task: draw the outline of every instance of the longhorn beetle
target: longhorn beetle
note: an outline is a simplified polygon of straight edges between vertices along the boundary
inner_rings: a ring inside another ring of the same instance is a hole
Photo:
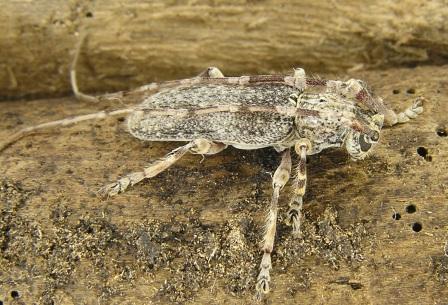
[[[152,178],[172,165],[188,152],[194,154],[211,155],[221,152],[229,145],[242,149],[254,149],[272,147],[281,154],[281,161],[273,176],[273,191],[265,226],[262,247],[262,256],[256,289],[259,298],[269,290],[271,259],[275,236],[279,193],[290,178],[292,165],[290,153],[292,147],[299,159],[294,169],[293,193],[289,202],[287,221],[292,227],[293,233],[300,234],[301,209],[307,181],[306,156],[316,154],[329,147],[344,147],[353,160],[364,159],[379,140],[382,127],[405,122],[423,112],[422,97],[417,98],[411,107],[398,114],[385,106],[382,99],[374,94],[361,80],[351,79],[347,81],[327,80],[306,76],[303,69],[295,69],[293,75],[264,75],[233,77],[225,77],[219,69],[210,67],[196,77],[185,79],[145,85],[134,90],[98,96],[92,96],[81,93],[78,88],[75,69],[83,39],[79,40],[70,71],[71,83],[75,96],[79,99],[95,102],[117,100],[136,103],[132,107],[108,112],[104,111],[67,118],[30,127],[18,131],[0,146],[0,152],[21,138],[39,129],[61,126],[118,115],[128,114],[127,125],[129,132],[138,139],[145,141],[184,141],[189,142],[170,152],[162,158],[150,164],[142,170],[125,175],[116,181],[101,188],[98,193],[102,196],[114,196],[146,178]]]

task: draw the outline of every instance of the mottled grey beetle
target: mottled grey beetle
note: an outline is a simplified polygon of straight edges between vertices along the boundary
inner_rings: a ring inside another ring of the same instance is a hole
[[[240,149],[255,149],[273,146],[281,155],[281,162],[273,176],[273,193],[265,228],[262,250],[263,254],[256,289],[259,296],[269,291],[271,259],[275,235],[279,193],[289,179],[292,165],[289,149],[293,148],[300,159],[294,171],[293,194],[289,204],[287,219],[294,233],[300,233],[301,208],[307,180],[306,167],[306,156],[316,154],[329,147],[345,147],[352,158],[356,160],[363,159],[378,142],[383,125],[391,126],[414,118],[423,111],[422,98],[418,98],[412,106],[398,114],[387,108],[379,97],[375,97],[362,81],[351,79],[345,82],[306,77],[303,69],[295,69],[293,75],[268,75],[233,77],[224,77],[219,69],[212,67],[193,78],[143,86],[134,90],[95,97],[79,92],[76,82],[75,67],[79,52],[79,44],[71,71],[72,86],[76,96],[80,99],[95,101],[121,100],[127,103],[134,102],[137,106],[110,112],[101,112],[68,118],[23,129],[0,146],[1,151],[22,137],[38,129],[62,126],[83,121],[128,113],[127,126],[132,135],[144,141],[187,141],[188,143],[172,151],[162,158],[152,163],[141,171],[129,174],[100,189],[101,196],[114,196],[146,178],[154,177],[172,165],[186,153],[209,155],[218,153],[230,145]]]

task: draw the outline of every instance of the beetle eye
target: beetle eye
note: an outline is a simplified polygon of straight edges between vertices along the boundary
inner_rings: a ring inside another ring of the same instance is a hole
[[[366,152],[371,148],[372,144],[368,142],[368,136],[366,135],[360,135],[359,139],[360,149],[364,152]]]
[[[373,131],[370,135],[371,142],[372,141],[377,142],[379,139],[379,133],[377,131]]]

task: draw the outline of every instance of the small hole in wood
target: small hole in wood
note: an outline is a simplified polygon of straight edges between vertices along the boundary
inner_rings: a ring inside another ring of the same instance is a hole
[[[424,147],[418,147],[417,149],[417,153],[427,161],[432,161],[432,155],[431,157],[428,153],[428,149]]]
[[[394,212],[392,216],[393,219],[396,220],[400,220],[401,218],[401,214],[396,212]]]
[[[393,94],[399,94],[400,92],[400,90],[398,89],[393,89],[392,93],[393,91]]]
[[[406,92],[409,94],[415,94],[415,89],[413,88],[409,88]]]
[[[93,13],[91,12],[87,12],[85,15],[86,18],[92,18],[93,17]]]
[[[426,157],[428,153],[428,150],[424,147],[418,147],[417,149],[417,153],[422,157]]]
[[[405,209],[407,213],[412,214],[410,213],[415,213],[416,211],[416,206],[413,204],[408,204],[410,205],[406,206],[406,209]]]
[[[446,129],[442,127],[440,127],[436,129],[436,132],[438,136],[443,137],[447,137],[448,134],[447,133]]]
[[[20,297],[20,295],[18,291],[14,290],[12,291],[11,292],[11,297],[15,299]]]
[[[422,229],[422,224],[418,222],[414,222],[416,223],[412,224],[412,230],[415,232],[420,232]]]

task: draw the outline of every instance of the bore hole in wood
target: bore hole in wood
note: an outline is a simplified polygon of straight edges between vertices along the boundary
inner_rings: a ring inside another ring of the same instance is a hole
[[[422,224],[418,222],[416,222],[412,224],[412,230],[415,232],[420,232],[422,229]]]
[[[401,214],[396,212],[394,212],[392,216],[393,219],[396,220],[400,220],[401,218]]]
[[[406,206],[406,212],[412,214],[410,213],[415,213],[416,211],[416,206],[413,204],[408,204],[410,205]]]
[[[415,93],[415,89],[413,88],[409,88],[406,92],[409,94],[414,94]]]
[[[393,89],[392,93],[393,91],[393,94],[399,94],[400,92],[400,90],[398,89]]]
[[[427,161],[432,161],[432,155],[431,157],[428,153],[428,149],[424,147],[418,147],[417,149],[417,153]]]
[[[424,147],[418,147],[417,149],[417,153],[422,157],[426,157],[428,153],[428,150]]]
[[[15,299],[20,297],[20,295],[18,291],[14,290],[12,291],[11,292],[11,297]]]
[[[447,137],[448,134],[446,129],[444,127],[440,127],[436,129],[436,132],[438,136],[443,137]]]

